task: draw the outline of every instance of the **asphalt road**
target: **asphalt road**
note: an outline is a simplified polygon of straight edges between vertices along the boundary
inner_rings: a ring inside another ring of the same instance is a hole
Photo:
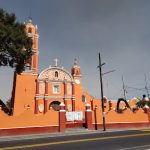
[[[84,150],[146,150],[150,149],[150,129],[140,129],[138,130],[119,131],[111,132],[100,132],[87,134],[75,135],[59,136],[53,137],[35,138],[29,139],[25,139],[6,141],[0,141],[0,150],[16,150],[20,149],[24,150],[28,149],[37,150]]]

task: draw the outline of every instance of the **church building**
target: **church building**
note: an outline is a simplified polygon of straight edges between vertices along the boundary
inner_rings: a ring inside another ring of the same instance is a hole
[[[59,66],[58,63],[58,59],[55,59],[55,65],[49,67],[45,69],[40,73],[38,73],[38,46],[39,40],[38,29],[36,25],[33,25],[32,20],[30,20],[25,24],[26,26],[26,31],[28,36],[32,38],[33,42],[32,50],[33,52],[32,58],[26,63],[26,70],[20,75],[16,74],[14,85],[13,95],[14,95],[12,102],[13,110],[13,115],[18,115],[24,112],[24,110],[28,109],[32,110],[35,114],[45,114],[48,110],[52,109],[55,111],[59,111],[60,104],[62,101],[65,105],[65,110],[68,111],[76,111],[85,110],[85,103],[89,102],[94,98],[90,96],[83,90],[82,83],[82,78],[80,66],[77,63],[77,62],[76,58],[70,72],[66,71],[64,68]]]
[[[14,77],[12,94],[11,105],[11,113],[4,105],[4,103],[0,102],[0,116],[1,120],[0,127],[0,135],[28,134],[37,133],[64,132],[69,128],[83,127],[89,130],[93,130],[102,129],[104,125],[108,128],[121,128],[150,127],[150,109],[146,107],[144,108],[139,108],[135,105],[138,99],[133,99],[129,102],[128,107],[121,103],[121,110],[118,103],[109,101],[105,96],[104,101],[104,109],[102,112],[102,101],[93,97],[83,88],[82,83],[82,78],[81,69],[76,59],[74,61],[72,67],[69,72],[58,64],[58,59],[54,59],[55,63],[39,73],[38,70],[39,40],[38,27],[32,23],[30,18],[27,23],[25,23],[27,35],[32,38],[33,42],[32,48],[33,54],[30,60],[27,61],[25,67],[25,71],[20,74],[14,73]]]

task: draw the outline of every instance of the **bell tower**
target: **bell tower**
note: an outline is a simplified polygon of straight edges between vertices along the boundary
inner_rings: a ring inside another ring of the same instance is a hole
[[[74,64],[71,70],[71,73],[76,83],[79,84],[81,83],[81,70],[79,65],[78,67],[77,60],[76,58],[74,61]]]
[[[12,114],[14,115],[18,115],[29,109],[33,112],[34,112],[35,107],[35,103],[34,101],[35,97],[36,85],[36,81],[38,74],[38,46],[39,38],[37,25],[33,25],[32,21],[30,18],[25,24],[25,30],[27,34],[27,36],[31,38],[33,42],[32,47],[32,57],[27,61],[26,62],[25,67],[25,71],[24,71],[20,74],[15,73],[14,80],[12,95],[11,108],[12,106]],[[25,50],[24,48],[23,50]]]
[[[31,17],[26,24],[25,22],[26,30],[26,32],[28,36],[32,38],[33,43],[32,48],[33,55],[32,55],[31,59],[28,60],[25,67],[25,72],[29,72],[36,73],[38,72],[38,44],[39,40],[38,29],[37,25],[33,25]]]

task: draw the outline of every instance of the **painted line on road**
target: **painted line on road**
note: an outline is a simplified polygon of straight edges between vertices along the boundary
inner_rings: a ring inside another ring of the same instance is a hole
[[[131,150],[136,149],[139,148],[137,149],[142,148],[146,148],[146,147],[149,148],[150,146],[150,145],[144,145],[142,146],[138,146],[125,148],[119,149],[117,150]],[[147,150],[148,150],[149,149],[147,149]]]
[[[139,130],[145,132],[150,132],[150,129],[141,129],[143,130]]]
[[[27,148],[39,147],[46,146],[54,145],[65,144],[71,143],[84,142],[92,141],[103,140],[113,139],[122,138],[134,137],[143,136],[150,135],[150,133],[144,133],[142,134],[136,134],[126,135],[114,136],[104,137],[94,138],[86,139],[72,140],[64,141],[54,142],[42,143],[38,144],[24,145],[18,146],[6,147],[0,148],[0,150],[13,150]]]

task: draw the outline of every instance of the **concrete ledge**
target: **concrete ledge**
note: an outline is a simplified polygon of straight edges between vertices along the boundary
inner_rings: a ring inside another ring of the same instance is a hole
[[[109,129],[118,129],[123,128],[121,129],[132,128],[139,128],[146,127],[150,127],[150,123],[148,122],[140,122],[134,123],[126,122],[122,123],[116,122],[118,123],[113,122],[115,123],[106,123],[106,128]],[[93,124],[93,127],[95,127],[95,129],[102,129],[103,128],[103,124]]]
[[[50,133],[59,132],[59,126],[46,126],[44,127],[23,127],[19,128],[21,127],[16,128],[18,127],[14,128],[8,128],[0,129],[0,136],[4,136],[19,135],[31,134],[46,133]]]

